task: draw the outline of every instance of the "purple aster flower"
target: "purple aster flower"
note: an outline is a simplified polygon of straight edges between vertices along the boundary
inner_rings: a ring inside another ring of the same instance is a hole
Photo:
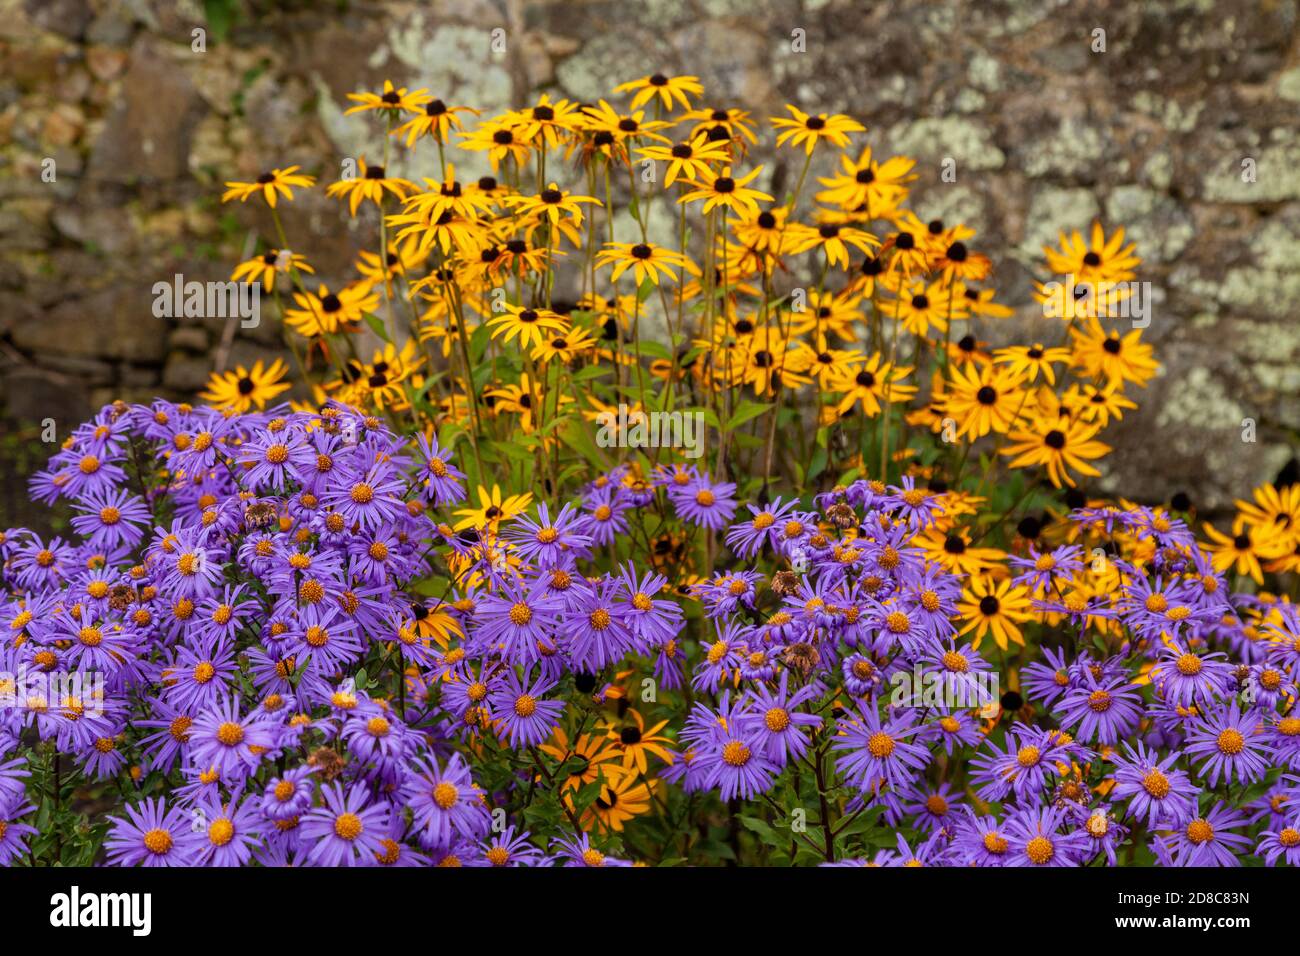
[[[467,650],[477,655],[495,651],[510,663],[528,666],[541,658],[541,646],[553,650],[555,646],[555,618],[564,606],[563,599],[548,593],[546,579],[538,578],[529,587],[522,581],[507,581],[498,594],[484,594],[477,604]]]
[[[545,853],[539,848],[532,844],[527,831],[517,833],[514,825],[510,825],[499,833],[495,833],[480,843],[484,860],[490,865],[496,867],[510,867],[541,866],[547,862]]]
[[[858,701],[859,719],[847,715],[837,722],[838,733],[832,743],[832,749],[843,752],[836,765],[847,781],[857,788],[864,797],[877,792],[882,783],[896,790],[901,788],[930,763],[931,755],[925,748],[907,740],[922,729],[916,722],[918,716],[911,709],[898,712],[883,723],[873,702]]]
[[[501,723],[511,747],[534,746],[549,738],[564,709],[564,701],[542,699],[553,688],[554,683],[540,677],[530,685],[511,670],[488,698],[489,712],[492,719]]]
[[[366,530],[374,530],[386,524],[403,520],[408,513],[402,497],[404,486],[391,459],[380,459],[362,471],[350,470],[340,475],[319,494],[322,503],[338,512],[349,525],[355,524]]]
[[[1129,798],[1128,812],[1138,819],[1145,819],[1149,829],[1171,824],[1180,825],[1191,819],[1196,810],[1196,799],[1199,789],[1191,783],[1186,773],[1172,767],[1179,757],[1179,753],[1173,753],[1159,761],[1158,754],[1147,750],[1143,744],[1138,743],[1136,749],[1125,743],[1126,756],[1112,755],[1112,760],[1116,764],[1115,787],[1111,794],[1115,799]]]
[[[421,832],[421,844],[430,849],[447,848],[457,839],[477,841],[489,831],[490,816],[481,791],[473,781],[470,770],[461,754],[454,752],[443,766],[431,759],[419,758],[411,762],[409,774],[402,789],[402,797],[413,812],[413,823]]]
[[[1216,786],[1220,777],[1229,782],[1252,783],[1262,778],[1269,768],[1268,756],[1273,752],[1260,728],[1264,716],[1258,712],[1241,713],[1235,698],[1229,706],[1220,705],[1205,713],[1201,720],[1189,730],[1185,751],[1190,757],[1207,757],[1197,772],[1206,779],[1210,787]]]
[[[383,840],[389,828],[390,809],[388,804],[380,802],[370,805],[364,788],[355,785],[346,790],[339,783],[323,786],[321,793],[325,805],[311,810],[302,819],[300,827],[302,838],[309,843],[309,859],[321,866],[374,866],[384,851]]]
[[[204,710],[196,717],[190,730],[189,757],[192,765],[201,769],[215,768],[222,778],[228,780],[251,774],[276,743],[269,721],[261,715],[240,716],[237,699],[230,698]]]
[[[1214,804],[1208,813],[1199,814],[1169,835],[1155,837],[1155,843],[1160,845],[1173,866],[1211,866],[1234,867],[1242,865],[1238,855],[1250,845],[1250,838],[1231,831],[1246,825],[1247,821],[1243,814],[1223,804]]]
[[[1122,737],[1126,737],[1137,728],[1143,714],[1142,700],[1138,689],[1124,678],[1118,677],[1096,682],[1090,670],[1084,669],[1084,683],[1067,691],[1053,710],[1063,727],[1077,727],[1076,737],[1084,743],[1096,740],[1104,744],[1114,744]]]
[[[168,809],[162,798],[146,798],[139,803],[125,805],[125,817],[113,818],[105,844],[109,864],[120,866],[168,867],[173,866],[194,866],[198,860],[198,835],[193,831],[190,820],[183,810],[176,808]]]
[[[297,817],[310,808],[313,800],[313,785],[312,780],[313,768],[305,766],[290,769],[281,776],[272,778],[263,792],[260,802],[261,812],[269,819],[278,821]]]
[[[1063,809],[1038,806],[1021,807],[1007,818],[1004,831],[1009,845],[1008,862],[1009,866],[1067,867],[1080,865],[1091,849],[1087,834],[1078,830],[1060,832],[1063,826],[1069,826]]]
[[[1177,641],[1170,640],[1163,648],[1160,660],[1152,670],[1151,675],[1159,693],[1172,704],[1185,708],[1212,703],[1225,695],[1235,684],[1232,665],[1226,662],[1223,654],[1198,655],[1182,648]]]
[[[553,520],[545,503],[539,503],[537,520],[521,513],[504,533],[504,537],[513,544],[519,556],[541,568],[563,567],[571,568],[576,558],[588,556],[592,538],[581,530],[588,522],[571,504],[565,504]]]
[[[441,447],[436,436],[418,435],[420,467],[416,475],[423,485],[421,494],[426,501],[437,507],[462,502],[465,498],[465,491],[462,482],[466,475],[452,464],[450,452]]]
[[[762,549],[765,543],[771,543],[774,548],[778,541],[779,529],[785,518],[797,505],[797,501],[782,502],[780,496],[771,502],[763,505],[746,504],[752,516],[749,520],[738,523],[728,529],[725,540],[728,547],[740,558],[748,560],[756,556]]]
[[[751,691],[742,722],[748,730],[761,740],[765,754],[781,766],[803,757],[810,744],[805,729],[821,727],[822,719],[814,714],[804,713],[799,709],[805,704],[815,700],[821,695],[821,688],[815,684],[808,684],[791,694],[788,690],[789,671],[782,670],[776,692],[763,685],[759,685]]]
[[[93,546],[110,548],[120,546],[135,547],[144,537],[152,519],[151,512],[141,499],[123,489],[110,488],[85,494],[74,502],[73,509],[76,513],[71,520],[72,526],[77,533],[88,539]]]
[[[706,473],[683,487],[670,486],[668,492],[669,497],[678,516],[687,523],[702,526],[715,531],[721,530],[733,517],[738,503],[733,497],[737,485],[727,482],[714,483]]]
[[[14,861],[25,856],[28,852],[24,839],[38,832],[35,827],[19,822],[19,819],[36,810],[36,806],[24,802],[21,791],[17,794],[10,792],[0,792],[0,866],[8,867],[14,865]]]
[[[201,828],[200,839],[196,841],[197,862],[201,865],[224,867],[243,866],[248,862],[256,845],[261,842],[262,832],[266,826],[254,798],[245,798],[238,787],[224,803],[215,793],[199,801],[194,808],[195,821]]]
[[[1293,819],[1288,825],[1273,829],[1266,830],[1261,833],[1261,840],[1256,850],[1256,855],[1264,860],[1267,866],[1275,866],[1280,859],[1290,866],[1300,865],[1300,820]],[[0,862],[4,862],[2,857]]]
[[[628,861],[611,857],[591,846],[589,834],[584,832],[572,838],[557,838],[553,841],[550,851],[564,867],[627,867],[633,865]]]

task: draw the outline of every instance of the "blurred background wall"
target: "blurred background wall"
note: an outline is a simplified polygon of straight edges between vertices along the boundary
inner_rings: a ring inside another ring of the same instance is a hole
[[[1155,503],[1182,489],[1209,511],[1260,482],[1294,475],[1300,405],[1300,52],[1296,0],[1167,0],[1156,2],[758,0],[323,2],[112,0],[0,0],[0,408],[1,525],[21,518],[24,476],[51,451],[27,424],[53,417],[61,435],[107,400],[192,396],[221,357],[228,366],[281,352],[277,322],[239,333],[223,347],[223,321],[153,316],[151,286],[174,276],[223,280],[260,237],[273,242],[265,209],[218,203],[224,179],[254,179],[264,168],[299,163],[327,183],[339,178],[337,158],[380,154],[374,123],[342,115],[347,91],[379,88],[384,78],[489,112],[532,101],[542,90],[587,102],[609,94],[614,83],[656,71],[699,75],[713,104],[743,106],[764,119],[789,102],[811,110],[847,112],[867,124],[872,147],[920,158],[912,205],[922,217],[969,223],[998,268],[992,282],[1026,329],[1048,322],[1028,297],[1041,247],[1063,229],[1124,225],[1137,242],[1156,301],[1146,338],[1155,345],[1164,373],[1137,397],[1142,408],[1106,433],[1119,449],[1106,463],[1106,485],[1134,499]],[[287,231],[330,285],[348,273],[359,244],[338,204],[317,188],[284,210]],[[790,188],[792,156],[757,155],[778,184]],[[957,160],[956,182],[940,182],[943,158]],[[1240,439],[1246,417],[1257,422],[1257,442]],[[492,30],[504,29],[505,54],[491,52]],[[794,30],[804,30],[806,52],[791,51]],[[194,52],[194,29],[204,29],[206,51]],[[1253,162],[1254,182],[1243,181],[1244,159]],[[52,158],[55,182],[40,175]],[[406,176],[433,171],[406,164]]]

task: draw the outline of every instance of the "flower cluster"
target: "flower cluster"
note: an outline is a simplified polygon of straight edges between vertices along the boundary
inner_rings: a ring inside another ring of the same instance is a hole
[[[803,158],[795,188],[779,201],[746,161],[758,126],[743,109],[700,106],[696,78],[652,75],[618,87],[626,106],[551,99],[482,120],[419,89],[355,93],[353,111],[384,125],[385,155],[325,189],[376,234],[350,282],[318,284],[308,254],[290,249],[277,210],[317,180],[296,165],[228,184],[224,200],[264,204],[277,238],[233,272],[273,296],[294,358],[296,392],[281,361],[214,374],[200,404],[110,404],[73,432],[31,484],[32,498],[69,514],[67,537],[10,528],[0,539],[0,861],[166,865],[611,865],[692,863],[1030,865],[1300,863],[1300,619],[1292,599],[1300,558],[1300,486],[1257,488],[1225,533],[1196,519],[1185,495],[1163,504],[1104,499],[1085,487],[1110,449],[1097,438],[1159,369],[1139,326],[1124,330],[1140,261],[1121,229],[1062,234],[1034,294],[1051,341],[994,347],[980,338],[1010,313],[987,284],[993,266],[966,225],[923,221],[907,208],[913,160],[849,151],[861,123],[793,108],[770,122],[777,146]],[[626,423],[651,415],[699,417],[700,448],[638,443]],[[391,173],[393,148],[432,164],[420,182]],[[811,207],[800,210],[814,162],[834,151]],[[111,808],[92,816],[77,793]]]

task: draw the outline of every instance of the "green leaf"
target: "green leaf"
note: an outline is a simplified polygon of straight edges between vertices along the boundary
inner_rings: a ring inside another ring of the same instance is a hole
[[[738,407],[721,430],[728,433],[773,407],[771,403],[763,403],[745,400]]]
[[[370,329],[386,343],[391,343],[388,333],[382,321],[375,315],[371,313],[365,313],[364,318]]]

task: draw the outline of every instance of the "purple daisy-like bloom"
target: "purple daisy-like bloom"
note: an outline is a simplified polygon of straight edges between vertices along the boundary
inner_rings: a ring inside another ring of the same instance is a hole
[[[632,862],[609,856],[591,845],[589,834],[584,832],[572,838],[555,838],[549,850],[564,867],[632,867]]]
[[[1204,714],[1202,720],[1191,728],[1185,748],[1186,753],[1191,756],[1207,758],[1197,772],[1206,779],[1210,787],[1216,786],[1221,776],[1227,782],[1252,783],[1262,778],[1269,768],[1267,757],[1273,753],[1265,735],[1258,730],[1264,716],[1257,712],[1242,713],[1235,698],[1228,706],[1221,705]]]
[[[978,793],[986,800],[1001,800],[1013,791],[1018,799],[1025,800],[1042,791],[1050,778],[1059,775],[1057,761],[1068,764],[1087,752],[1067,740],[1060,731],[1035,728],[1018,722],[1006,733],[1005,750],[998,750],[991,741],[985,741],[993,752],[989,754],[977,753],[970,762],[975,769],[974,779],[980,784]]]
[[[576,557],[587,557],[592,538],[581,530],[588,522],[571,504],[565,504],[553,520],[545,503],[539,503],[536,521],[527,515],[518,515],[503,536],[513,544],[520,557],[542,568],[571,567]]]
[[[529,667],[541,657],[540,646],[554,648],[556,614],[564,608],[563,599],[547,592],[547,579],[539,578],[528,587],[523,581],[507,581],[501,588],[499,594],[484,594],[477,603],[468,648],[475,655],[497,651],[509,662]]]
[[[951,784],[944,782],[934,788],[921,782],[906,789],[904,796],[908,801],[902,808],[905,814],[914,818],[915,827],[930,834],[942,830],[951,830],[959,816],[953,811],[960,810],[960,794],[954,794]]]
[[[1007,818],[1005,832],[1009,845],[1008,866],[1067,867],[1080,865],[1090,850],[1088,835],[1077,830],[1059,832],[1069,823],[1062,808],[1032,806],[1021,808]]]
[[[1199,791],[1191,782],[1186,773],[1173,767],[1180,756],[1174,752],[1162,759],[1139,742],[1136,748],[1125,743],[1126,756],[1116,754],[1111,757],[1116,766],[1115,786],[1111,796],[1116,799],[1129,798],[1128,812],[1138,819],[1144,819],[1149,827],[1154,828],[1170,824],[1180,825],[1191,819],[1196,810],[1196,797]]]
[[[797,501],[782,502],[780,496],[771,502],[763,505],[746,504],[752,518],[729,527],[725,539],[727,546],[740,558],[748,560],[756,556],[762,549],[765,543],[770,543],[775,547],[778,540],[779,529],[785,518],[797,505]]]
[[[545,852],[531,843],[528,831],[516,832],[515,825],[510,825],[500,832],[489,837],[480,844],[484,860],[488,865],[496,867],[511,867],[542,866],[547,862]]]
[[[487,833],[490,825],[490,816],[482,798],[482,793],[473,781],[470,770],[461,754],[454,752],[443,766],[428,758],[418,758],[410,763],[410,772],[402,790],[402,797],[413,812],[413,823],[421,832],[421,844],[430,849],[447,848],[457,839],[477,841]]]
[[[35,827],[19,822],[21,818],[36,810],[35,806],[24,802],[21,794],[7,793],[0,795],[0,866],[11,866],[15,860],[25,856],[27,851],[24,839],[38,832]]]
[[[957,865],[987,867],[1011,866],[1011,844],[1005,827],[995,816],[978,816],[972,808],[963,806],[959,809],[965,812],[954,821],[951,849],[951,861]]]
[[[437,507],[462,502],[465,498],[465,491],[462,482],[466,475],[453,465],[450,452],[442,448],[435,436],[427,436],[421,432],[418,437],[420,467],[417,474],[423,485],[421,494],[426,501]]]
[[[238,462],[245,470],[241,480],[244,487],[251,490],[264,490],[280,491],[287,487],[296,477],[297,473],[315,463],[316,452],[309,440],[299,431],[280,430],[276,432],[264,431],[254,439],[241,443]]]
[[[631,507],[631,502],[624,496],[620,495],[620,488],[615,485],[593,490],[584,497],[582,506],[587,515],[580,531],[591,538],[592,545],[596,547],[605,547],[612,543],[618,535],[626,531],[628,527],[627,519],[624,513]]]
[[[1141,696],[1137,688],[1121,676],[1097,682],[1089,669],[1084,669],[1085,682],[1065,692],[1053,711],[1063,727],[1077,726],[1076,737],[1084,743],[1096,740],[1104,744],[1114,744],[1122,737],[1126,737],[1136,729],[1143,715]]]
[[[765,740],[747,721],[734,718],[728,722],[729,729],[715,735],[708,745],[697,751],[696,758],[705,772],[704,783],[708,788],[718,787],[723,800],[728,801],[736,797],[748,800],[767,790],[773,785],[781,767],[765,754]]]
[[[201,712],[195,719],[190,732],[190,748],[189,755],[192,765],[202,769],[215,768],[224,780],[234,779],[251,773],[275,745],[276,740],[269,723],[263,716],[255,714],[240,717],[238,700],[231,698]]]
[[[811,744],[804,730],[821,727],[822,717],[799,710],[805,704],[816,700],[822,695],[822,688],[815,684],[808,684],[791,694],[788,689],[789,670],[782,670],[776,692],[761,684],[752,689],[742,722],[746,730],[751,731],[761,740],[766,755],[781,766],[803,757]]]
[[[511,747],[534,746],[549,738],[565,707],[563,701],[542,699],[553,688],[555,683],[540,677],[530,685],[511,670],[488,697],[489,713],[493,720],[500,721]]]
[[[568,652],[575,668],[593,673],[620,659],[636,649],[636,642],[627,622],[629,604],[622,600],[622,582],[619,578],[607,577],[597,583],[579,591],[573,604],[559,614],[557,633],[563,635]]]
[[[403,520],[408,512],[402,497],[403,484],[391,459],[382,459],[371,464],[363,471],[349,470],[338,476],[337,482],[323,489],[320,495],[322,503],[334,509],[349,524],[356,524],[367,530],[374,530],[386,524]]]
[[[196,803],[194,823],[202,827],[200,838],[195,840],[197,861],[200,865],[224,867],[242,866],[251,858],[252,851],[261,840],[266,825],[258,809],[255,798],[245,798],[241,789],[237,788],[227,801],[220,800],[218,795],[209,795]]]
[[[1039,700],[1045,705],[1050,706],[1073,686],[1079,682],[1078,674],[1066,664],[1064,649],[1043,648],[1044,662],[1036,661],[1025,666],[1021,672],[1022,687],[1031,699]]]
[[[1233,867],[1242,865],[1237,855],[1250,845],[1249,837],[1230,831],[1246,825],[1247,821],[1243,814],[1223,804],[1214,804],[1208,813],[1199,814],[1169,835],[1156,837],[1155,842],[1159,844],[1174,866],[1210,866]]]
[[[73,510],[77,512],[71,520],[72,528],[93,546],[110,548],[124,546],[133,548],[144,538],[153,516],[141,498],[119,488],[109,488],[82,496],[73,503]]]
[[[721,530],[734,516],[737,503],[733,496],[736,490],[736,484],[728,482],[713,483],[709,475],[705,474],[683,487],[669,486],[668,495],[678,516],[687,523],[702,526],[714,531]]]
[[[925,748],[906,740],[921,730],[914,710],[903,710],[882,723],[874,703],[859,701],[858,708],[861,718],[857,719],[847,715],[836,723],[839,733],[832,742],[832,749],[843,752],[836,764],[846,781],[857,787],[863,796],[876,792],[883,783],[894,789],[902,788],[913,775],[924,769],[930,763],[931,755]]]
[[[313,796],[312,776],[314,772],[312,767],[303,766],[287,770],[283,775],[271,779],[264,790],[260,802],[261,812],[271,820],[286,820],[299,816],[311,807]]]
[[[389,828],[390,809],[388,804],[379,802],[369,806],[365,789],[355,785],[346,790],[339,783],[323,786],[321,793],[325,805],[313,809],[303,816],[300,828],[302,838],[309,843],[309,859],[321,866],[374,866],[384,851],[383,840]]]
[[[1266,865],[1271,867],[1277,865],[1279,860],[1290,866],[1300,865],[1300,820],[1292,819],[1287,825],[1276,829],[1265,830],[1261,834],[1261,840],[1256,850],[1256,855],[1264,860]]]
[[[188,815],[179,808],[168,808],[162,798],[146,798],[139,803],[125,805],[125,816],[113,818],[105,845],[110,865],[155,867],[192,866],[197,862],[199,834],[194,832]]]
[[[1224,660],[1224,654],[1198,655],[1179,646],[1178,642],[1170,640],[1163,648],[1160,659],[1151,673],[1154,683],[1161,695],[1174,705],[1185,708],[1212,703],[1226,694],[1235,684],[1232,666]]]
[[[676,639],[683,629],[683,614],[681,608],[673,601],[656,597],[669,583],[665,576],[652,571],[639,575],[634,565],[630,562],[620,571],[626,601],[625,622],[635,638],[647,647],[660,647]]]

